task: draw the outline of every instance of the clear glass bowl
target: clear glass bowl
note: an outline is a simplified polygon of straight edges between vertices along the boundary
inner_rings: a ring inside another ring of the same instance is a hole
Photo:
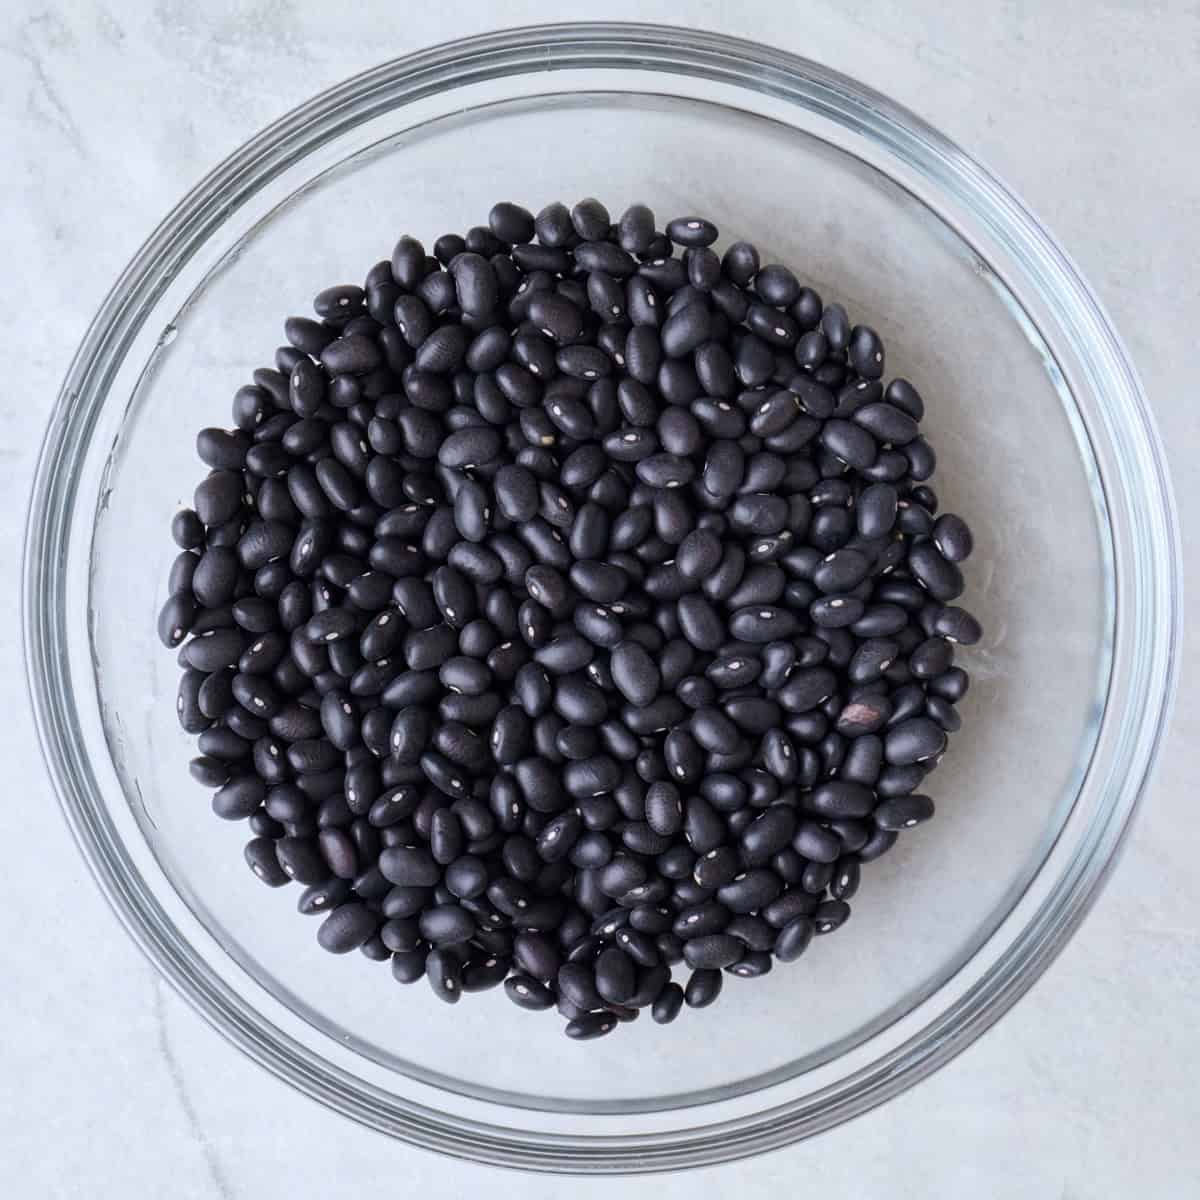
[[[1134,372],[1095,297],[1042,227],[994,177],[914,115],[851,79],[758,45],[662,27],[580,25],[513,31],[457,43],[384,65],[316,98],[248,143],[193,190],[144,245],[103,306],[72,365],[47,433],[29,523],[25,572],[29,680],[46,758],[73,830],[111,904],[159,970],[227,1037],[281,1078],[361,1123],[444,1153],[531,1169],[600,1172],[667,1170],[759,1152],[814,1133],[894,1096],[968,1045],[1029,987],[1080,921],[1117,853],[1167,720],[1178,634],[1178,553],[1165,464]],[[174,720],[175,664],[153,635],[173,551],[166,523],[199,478],[193,432],[228,420],[231,394],[281,341],[282,320],[329,283],[360,279],[404,231],[426,239],[482,221],[499,197],[537,206],[592,194],[615,208],[644,199],[663,218],[699,210],[717,221],[727,239],[746,237],[884,334],[891,371],[912,378],[926,395],[943,503],[968,517],[978,535],[966,600],[985,622],[986,641],[965,655],[974,676],[962,731],[932,785],[940,815],[867,871],[848,929],[762,980],[730,981],[721,1003],[662,1030],[645,1019],[596,1044],[568,1043],[555,1019],[522,1012],[493,992],[450,1009],[362,958],[334,959],[315,947],[315,924],[295,913],[295,892],[262,889],[242,862],[243,829],[217,820],[185,769],[192,745]]]

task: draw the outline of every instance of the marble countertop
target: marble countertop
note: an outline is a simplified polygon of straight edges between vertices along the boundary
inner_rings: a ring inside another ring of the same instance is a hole
[[[564,1181],[472,1167],[392,1143],[333,1115],[269,1077],[230,1047],[163,984],[118,927],[70,840],[39,759],[23,687],[17,601],[22,518],[42,427],[68,358],[105,291],[152,226],[198,177],[257,129],[318,90],[381,60],[460,34],[544,19],[547,6],[519,0],[493,5],[316,4],[309,0],[58,0],[11,0],[0,36],[0,149],[9,381],[0,396],[0,660],[0,760],[6,767],[0,822],[5,898],[0,908],[4,1033],[0,1040],[0,1155],[5,1193],[16,1199],[328,1197],[383,1191],[447,1199],[477,1191],[532,1200],[562,1194]],[[1200,831],[1192,753],[1200,732],[1200,702],[1188,670],[1200,661],[1200,640],[1189,629],[1173,733],[1120,868],[1074,942],[1014,1011],[943,1071],[878,1111],[807,1143],[748,1162],[650,1181],[572,1181],[573,1196],[612,1196],[650,1185],[660,1197],[811,1192],[860,1200],[978,1196],[1027,1200],[1195,1196],[1200,1170],[1195,1118],[1200,1105],[1200,886],[1194,866]],[[1200,411],[1190,370],[1200,318],[1200,7],[1173,0],[951,6],[927,0],[906,3],[612,0],[600,8],[563,0],[552,19],[605,17],[690,23],[790,48],[862,78],[920,112],[1005,177],[1067,246],[1110,309],[1140,368],[1168,449],[1185,535],[1200,494]],[[1200,595],[1200,552],[1185,549],[1185,583]]]

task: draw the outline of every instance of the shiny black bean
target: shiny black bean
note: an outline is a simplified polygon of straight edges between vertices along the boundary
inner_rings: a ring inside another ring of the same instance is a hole
[[[888,763],[895,766],[903,766],[926,762],[937,757],[944,750],[947,740],[945,731],[935,722],[926,717],[913,717],[890,727],[885,736],[885,756]]]
[[[425,909],[419,916],[419,927],[421,938],[438,946],[466,942],[476,933],[476,924],[472,915],[458,905],[448,904]]]
[[[374,934],[378,926],[378,918],[364,903],[350,902],[339,905],[330,912],[318,930],[318,942],[323,949],[336,954],[344,954],[360,947]]]
[[[256,877],[269,887],[275,888],[284,886],[292,879],[281,867],[276,856],[274,843],[270,837],[260,836],[248,841],[243,852],[246,862]]]
[[[968,690],[969,680],[965,671],[959,667],[952,667],[927,683],[927,692],[931,695],[935,695],[953,704],[961,700]]]
[[[933,528],[932,538],[937,548],[948,561],[958,563],[968,558],[973,548],[973,539],[970,529],[961,518],[953,514],[945,514],[937,519]]]
[[[782,888],[779,876],[767,868],[754,868],[719,888],[717,894],[719,900],[731,913],[746,913],[758,911],[776,897]]]
[[[759,270],[759,255],[757,249],[750,243],[742,241],[732,243],[722,257],[722,269],[727,278],[739,287],[743,288],[749,286]]]
[[[523,974],[512,974],[504,981],[504,989],[509,998],[518,1006],[533,1011],[539,1011],[551,1008],[555,1005],[555,996],[553,991],[533,977]]]
[[[796,322],[788,315],[768,305],[753,303],[749,306],[746,322],[752,332],[769,345],[778,349],[789,350],[796,345],[800,332]]]
[[[723,975],[719,969],[701,969],[693,970],[684,990],[684,1000],[689,1008],[704,1008],[715,1002],[719,996],[723,985]]]
[[[697,854],[706,853],[720,845],[725,840],[725,828],[722,820],[706,800],[699,796],[693,795],[685,803],[684,832],[688,843]]]
[[[718,230],[711,222],[701,217],[688,216],[674,219],[667,224],[666,233],[670,240],[680,245],[691,247],[710,245],[717,240]]]
[[[379,859],[379,869],[389,882],[406,887],[431,887],[439,881],[442,873],[441,869],[428,851],[414,847],[393,847],[383,851]]]
[[[913,676],[918,679],[930,679],[943,673],[950,668],[953,662],[953,646],[942,637],[930,637],[916,646],[910,653],[908,661],[909,668]]]
[[[696,971],[716,971],[735,964],[746,955],[746,946],[742,941],[730,935],[722,933],[715,933],[692,938],[685,942],[683,950],[686,963]],[[693,1002],[692,1007],[701,1007]]]
[[[962,718],[951,702],[932,694],[926,698],[926,714],[948,733],[955,732],[962,727]]]
[[[452,950],[440,948],[429,951],[425,959],[424,969],[432,990],[437,997],[447,1003],[457,1003],[462,993],[462,962]]]
[[[725,970],[729,973],[742,978],[754,978],[769,973],[773,966],[772,956],[768,952],[751,951],[739,962]]]
[[[295,836],[287,836],[276,842],[276,852],[280,865],[290,878],[305,884],[319,884],[330,878],[331,872],[315,842],[309,839]]]
[[[933,632],[950,644],[972,645],[978,642],[982,636],[982,629],[978,621],[973,616],[957,606],[950,605],[941,609],[933,621]]]
[[[604,1001],[618,1004],[625,1003],[636,991],[636,974],[634,962],[619,946],[609,946],[600,952],[594,964],[595,986]]]
[[[901,446],[907,445],[917,437],[918,429],[916,421],[902,410],[886,403],[880,402],[866,404],[854,411],[853,420],[873,435],[878,442]]]
[[[777,694],[777,699],[786,711],[796,713],[808,712],[836,694],[838,681],[833,671],[825,667],[813,667],[791,672]]]
[[[865,470],[874,463],[877,452],[876,439],[865,429],[851,422],[835,418],[826,422],[820,433],[820,441],[836,458],[857,470]]]
[[[745,863],[750,866],[767,863],[772,856],[789,844],[796,831],[797,821],[794,811],[789,807],[780,805],[769,808],[752,821],[741,836],[740,843]]]
[[[240,512],[243,504],[243,490],[241,473],[229,470],[219,470],[211,473],[195,490],[193,501],[195,515],[204,526],[212,527],[224,524]],[[176,534],[177,544],[182,536],[194,546],[200,544],[195,538],[195,527],[190,517],[181,516]]]
[[[652,1016],[655,1023],[662,1025],[670,1024],[676,1019],[683,1006],[684,1000],[684,992],[678,983],[669,982],[662,989],[652,1005]]]
[[[565,1035],[574,1040],[593,1040],[611,1033],[618,1023],[618,1016],[611,1011],[602,1010],[594,1012],[585,1012],[568,1021],[564,1028]]]
[[[792,962],[799,958],[809,946],[816,930],[813,919],[807,915],[799,915],[782,927],[777,935],[774,947],[774,954],[781,962]]]

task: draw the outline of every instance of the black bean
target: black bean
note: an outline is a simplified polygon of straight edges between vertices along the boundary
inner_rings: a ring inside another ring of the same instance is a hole
[[[816,934],[826,934],[834,931],[838,928],[849,918],[850,912],[849,905],[839,900],[830,900],[819,905],[813,919]]]
[[[771,870],[764,868],[753,868],[718,889],[718,899],[730,912],[745,913],[757,911],[766,905],[777,896],[782,887],[779,877]]]
[[[197,435],[196,444],[198,457],[210,468],[228,470],[240,470],[244,464],[246,454],[250,441],[242,431],[230,432],[216,428],[208,428],[200,431]]]
[[[796,345],[799,335],[799,328],[790,316],[764,304],[750,304],[745,322],[756,335],[770,346],[783,350],[789,349]]]
[[[168,598],[173,598],[179,594],[192,592],[195,572],[200,560],[199,556],[188,551],[183,551],[174,559],[168,578]],[[159,634],[162,639],[164,627],[172,634],[177,625],[170,622],[162,622],[160,618]],[[273,615],[265,628],[273,628],[274,620]],[[244,621],[237,621],[245,627]],[[169,644],[167,648],[174,648]]]
[[[630,254],[645,254],[649,249],[655,237],[655,224],[653,212],[643,204],[635,204],[627,208],[621,216],[617,226],[617,233],[620,246]]]
[[[867,430],[881,443],[890,443],[900,447],[906,445],[918,436],[918,424],[904,411],[886,403],[867,403],[853,413],[853,420]]]
[[[814,921],[807,915],[801,915],[796,917],[781,928],[776,938],[774,949],[775,956],[782,962],[792,962],[799,958],[808,947],[815,933]]]
[[[944,699],[951,703],[956,703],[964,697],[968,689],[969,681],[966,672],[959,667],[952,667],[932,680],[927,684],[927,692]]]
[[[769,973],[773,966],[773,962],[770,954],[765,952],[751,951],[739,962],[725,970],[729,973],[742,978],[754,978]]]
[[[408,984],[416,982],[425,975],[427,950],[419,947],[411,951],[392,954],[392,973],[397,982]]]
[[[835,418],[826,422],[820,433],[820,441],[835,457],[849,466],[860,471],[869,468],[875,461],[877,448],[875,440],[867,430],[851,422]]]
[[[869,786],[845,780],[832,780],[821,784],[810,793],[805,803],[808,810],[825,818],[855,818],[870,815],[876,800]]]
[[[788,712],[801,713],[809,711],[825,701],[836,693],[838,681],[832,670],[824,666],[792,671],[777,694],[778,701]]]
[[[157,626],[158,636],[167,648],[175,648],[183,642],[195,619],[197,612],[197,602],[194,596],[187,592],[178,592],[169,597],[160,611]]]
[[[315,311],[323,320],[331,322],[343,322],[360,313],[365,299],[365,291],[355,285],[340,285],[325,289],[314,298],[313,305]]]
[[[940,755],[946,744],[946,732],[935,722],[925,717],[913,717],[890,727],[885,736],[885,756],[888,763],[897,766],[904,766],[928,761]]]
[[[948,733],[956,731],[961,728],[962,718],[952,703],[939,696],[933,695],[926,698],[926,714],[931,718]]]
[[[463,963],[462,974],[462,991],[488,991],[502,984],[512,965],[508,958],[502,955],[489,953],[485,950],[481,950]]]
[[[739,287],[747,287],[753,280],[759,269],[759,255],[757,249],[749,242],[739,241],[730,245],[722,259],[722,268],[725,275]]]
[[[594,964],[595,980],[596,989],[605,1001],[611,1003],[624,1003],[636,991],[636,975],[633,960],[617,946],[609,946],[600,952]]]
[[[559,970],[556,979],[558,993],[584,1011],[602,1008],[603,1000],[596,988],[594,974],[590,967],[581,963],[567,962]]]
[[[501,242],[511,244],[530,241],[534,237],[535,223],[533,215],[523,207],[511,202],[500,202],[493,206],[489,214],[488,223],[492,234]],[[453,261],[456,269],[462,256],[456,256]]]
[[[301,894],[297,902],[297,910],[304,915],[315,915],[326,912],[348,898],[353,890],[350,881],[331,877],[321,882],[309,885]]]
[[[425,909],[421,914],[419,920],[419,929],[422,938],[436,945],[466,942],[476,933],[476,924],[471,915],[458,905],[448,904]]]
[[[611,1011],[603,1010],[596,1012],[588,1012],[569,1020],[564,1029],[566,1036],[575,1040],[592,1040],[606,1035],[616,1028],[618,1017]]]
[[[511,1000],[520,1007],[534,1011],[539,1011],[554,1007],[555,996],[553,991],[535,978],[520,973],[510,975],[504,983],[506,993]]]
[[[822,862],[834,861],[839,855],[841,848],[840,842],[836,835],[816,823],[809,821],[802,821],[793,840],[793,847],[800,854],[815,861]]]
[[[933,621],[933,632],[947,642],[964,645],[972,645],[978,642],[982,636],[982,629],[978,621],[970,614],[958,607],[950,605],[941,609]]]
[[[323,949],[336,954],[344,954],[360,947],[375,931],[378,925],[378,918],[364,903],[351,902],[339,905],[331,911],[318,930],[318,941]]]
[[[661,334],[661,343],[664,354],[671,358],[678,358],[691,353],[709,338],[711,327],[711,315],[706,302],[697,301],[678,310],[665,321]]]
[[[678,983],[668,982],[659,993],[657,997],[652,1003],[652,1017],[657,1024],[664,1025],[671,1023],[678,1016],[684,1001],[684,992]]]
[[[719,969],[701,969],[693,970],[684,990],[684,1001],[690,1008],[704,1008],[714,1003],[719,996],[723,985],[723,976]]]
[[[746,945],[738,939],[727,934],[715,933],[689,939],[684,945],[684,958],[688,965],[696,970],[715,971],[734,964],[743,958],[746,952]]]
[[[221,525],[233,518],[241,511],[243,503],[243,489],[241,473],[228,470],[219,470],[213,472],[196,488],[193,503],[196,516],[203,525],[210,527]],[[183,518],[180,525],[188,525],[186,534],[190,541],[195,529],[188,518]]]
[[[379,868],[386,879],[393,883],[406,887],[431,887],[439,881],[443,872],[429,852],[421,848],[399,846],[384,850],[379,858]]]
[[[632,928],[624,927],[615,932],[616,943],[627,956],[642,967],[652,968],[658,966],[660,956],[654,940],[649,934]],[[627,996],[625,1002],[634,1003],[636,993],[641,990],[644,981],[639,981],[637,988]],[[664,977],[655,976],[660,979],[659,988],[667,981]],[[652,911],[642,907],[641,912]],[[657,932],[666,932],[661,929]]]
[[[189,763],[189,770],[193,778],[204,786],[216,788],[228,781],[230,773],[228,764],[217,758],[203,755],[192,759]]]
[[[796,815],[790,807],[781,805],[768,808],[754,820],[742,833],[740,842],[745,862],[750,866],[767,863],[771,857],[790,843],[797,826]]]
[[[956,563],[965,560],[970,554],[973,548],[973,538],[969,528],[961,518],[953,514],[945,514],[938,518],[933,528],[932,537],[935,545],[947,560]]]
[[[440,948],[429,951],[425,959],[424,969],[432,990],[438,998],[448,1003],[457,1003],[462,993],[462,962],[452,951]]]
[[[930,679],[943,673],[951,667],[953,660],[953,647],[949,642],[941,637],[930,637],[916,646],[909,655],[908,664],[912,675],[918,679]]]
[[[923,437],[917,437],[903,447],[903,453],[909,464],[909,470],[913,479],[919,481],[927,479],[933,474],[936,466],[936,456],[931,445]]]
[[[287,836],[276,842],[276,853],[281,866],[288,875],[299,882],[307,884],[319,884],[328,879],[331,873],[315,842],[309,839],[295,836]]]
[[[201,555],[192,577],[192,591],[200,605],[208,609],[214,609],[233,599],[238,585],[239,565],[236,553],[229,547],[211,544]]]
[[[182,654],[188,666],[202,672],[211,673],[236,664],[241,655],[245,640],[244,635],[235,629],[219,628],[195,637],[184,646]]]
[[[753,279],[754,289],[767,304],[779,307],[786,307],[794,303],[800,295],[800,286],[794,274],[787,267],[776,264],[768,264],[760,269]]]
[[[669,222],[666,228],[667,237],[678,244],[686,246],[708,246],[717,240],[718,231],[715,225],[703,218],[695,216],[676,218]]]
[[[915,826],[932,817],[934,813],[933,801],[927,796],[916,794],[911,795],[891,797],[882,801],[876,809],[873,815],[875,823],[879,829],[898,832]]]
[[[247,864],[258,879],[270,887],[282,887],[292,879],[280,866],[275,853],[275,844],[269,837],[257,837],[246,843],[244,854]]]

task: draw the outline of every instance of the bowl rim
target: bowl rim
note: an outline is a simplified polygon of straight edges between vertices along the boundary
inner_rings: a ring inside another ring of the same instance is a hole
[[[1069,939],[1115,865],[1162,743],[1177,680],[1181,595],[1179,536],[1165,458],[1139,379],[1107,315],[1069,257],[1010,190],[924,120],[869,87],[817,63],[741,39],[661,25],[589,22],[503,30],[447,43],[383,63],[322,92],[255,135],[198,183],[154,230],[115,283],[84,336],[53,407],[35,473],[24,544],[22,614],[27,684],[42,753],[66,819],[90,869],[125,928],[163,976],[220,1032],[272,1072],[337,1111],[413,1144],[496,1165],[538,1170],[613,1173],[660,1170],[720,1162],[788,1144],[878,1105],[946,1063],[1000,1017],[1037,979]],[[244,1028],[197,971],[185,938],[147,922],[138,887],[119,873],[120,851],[92,816],[97,800],[85,754],[71,742],[64,714],[75,702],[59,649],[63,614],[58,576],[65,560],[65,519],[75,503],[75,482],[62,467],[88,438],[95,408],[142,319],[180,264],[207,238],[217,219],[275,178],[297,146],[335,137],[340,122],[360,123],[366,103],[403,108],[409,89],[452,90],[470,79],[505,77],[558,66],[621,69],[633,55],[640,69],[697,74],[797,102],[824,103],[834,115],[872,122],[872,134],[933,165],[994,210],[998,226],[1054,289],[1074,303],[1079,334],[1100,362],[1110,406],[1108,436],[1120,442],[1119,466],[1137,471],[1136,583],[1139,659],[1129,690],[1138,715],[1123,739],[1112,799],[1081,860],[1056,885],[1057,904],[1039,908],[981,995],[971,995],[952,1029],[936,1021],[906,1043],[902,1060],[875,1063],[847,1080],[817,1111],[800,1102],[696,1129],[644,1136],[538,1136],[468,1120],[389,1096],[383,1113],[378,1093],[365,1084],[347,1086],[347,1079],[273,1030]]]

